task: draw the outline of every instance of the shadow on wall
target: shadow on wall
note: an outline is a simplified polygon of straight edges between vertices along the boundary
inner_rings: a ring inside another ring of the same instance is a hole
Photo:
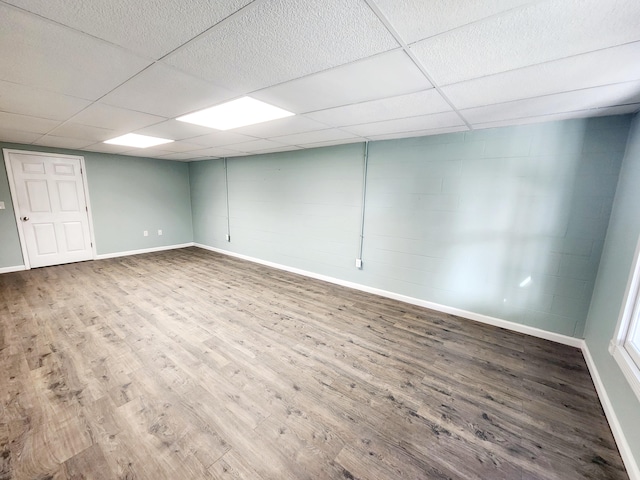
[[[628,130],[628,117],[613,117],[626,120],[609,122],[600,119],[578,120],[471,132],[428,139],[398,142],[394,145],[396,174],[384,181],[384,169],[376,171],[391,150],[391,144],[378,149],[371,164],[372,180],[367,202],[372,199],[372,210],[366,224],[372,247],[366,255],[370,261],[379,262],[377,277],[395,276],[406,285],[399,285],[403,293],[430,301],[581,338],[600,258]],[[412,205],[381,206],[376,204],[394,181],[397,198],[409,191],[413,196]],[[413,256],[417,271],[396,273],[388,250]]]

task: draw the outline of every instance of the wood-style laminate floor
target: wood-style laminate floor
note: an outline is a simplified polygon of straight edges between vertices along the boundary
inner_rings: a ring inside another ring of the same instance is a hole
[[[60,266],[0,275],[0,479],[314,479],[621,479],[628,478],[579,350],[193,248]]]

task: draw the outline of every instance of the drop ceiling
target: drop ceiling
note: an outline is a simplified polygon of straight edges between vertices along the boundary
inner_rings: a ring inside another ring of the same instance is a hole
[[[420,136],[550,120],[631,113],[640,111],[640,4],[637,0],[564,0],[542,1],[504,0],[223,0],[47,0],[0,0],[0,59],[0,141],[185,161],[283,151],[372,140]],[[176,117],[247,95],[293,112],[296,116],[222,132],[176,121]],[[168,138],[176,142],[143,150],[101,143],[108,139],[131,132]]]

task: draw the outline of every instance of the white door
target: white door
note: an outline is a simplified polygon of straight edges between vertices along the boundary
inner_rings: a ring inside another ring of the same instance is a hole
[[[8,173],[11,181],[12,195],[22,243],[26,266],[32,268],[88,260],[93,258],[93,253],[88,209],[84,187],[81,157],[11,150],[4,150]]]

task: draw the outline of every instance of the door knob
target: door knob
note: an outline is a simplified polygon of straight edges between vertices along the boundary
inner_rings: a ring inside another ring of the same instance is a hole
[[[29,220],[29,217],[23,216],[25,217],[21,217],[21,219],[24,223],[25,222]]]

